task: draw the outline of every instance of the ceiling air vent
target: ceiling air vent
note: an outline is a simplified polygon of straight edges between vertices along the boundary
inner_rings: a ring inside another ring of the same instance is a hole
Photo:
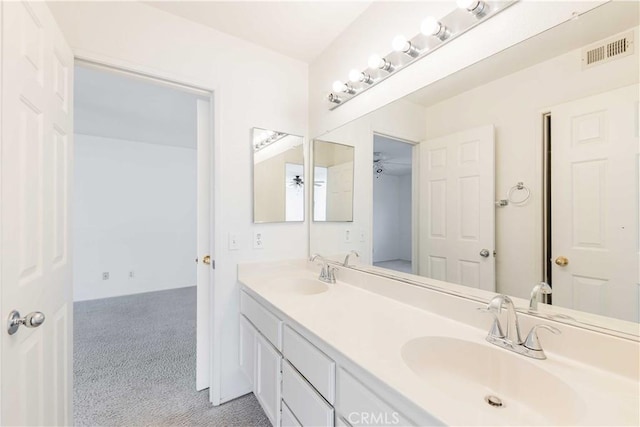
[[[626,56],[633,54],[634,49],[633,42],[634,32],[632,31],[612,37],[583,48],[582,55],[582,68],[585,69],[617,59]]]

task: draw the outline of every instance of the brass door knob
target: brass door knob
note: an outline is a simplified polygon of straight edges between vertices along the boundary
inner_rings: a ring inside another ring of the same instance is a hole
[[[566,266],[569,262],[568,258],[567,258],[563,256],[560,256],[555,259],[555,264],[562,267]]]
[[[210,265],[211,263],[211,257],[208,255],[207,255],[203,257],[203,260],[202,260],[204,264]]]

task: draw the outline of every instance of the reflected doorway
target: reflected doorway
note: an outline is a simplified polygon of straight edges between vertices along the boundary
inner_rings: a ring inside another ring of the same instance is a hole
[[[394,270],[406,273],[414,273],[413,258],[413,240],[412,236],[413,222],[413,156],[414,144],[392,137],[374,134],[373,155],[373,206],[372,259],[375,266]]]

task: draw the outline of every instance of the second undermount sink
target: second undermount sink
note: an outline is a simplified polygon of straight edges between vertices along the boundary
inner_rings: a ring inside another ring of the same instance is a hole
[[[313,295],[322,293],[329,290],[329,286],[325,283],[319,280],[306,277],[285,277],[272,280],[269,284],[270,288],[279,292],[288,293],[299,295]]]
[[[472,413],[477,425],[578,425],[582,405],[581,400],[574,390],[559,378],[541,368],[540,364],[549,362],[531,360],[496,347],[449,337],[426,336],[407,341],[401,350],[403,360],[413,372],[435,389],[450,396],[454,407],[465,410],[452,411],[463,416],[466,425]],[[455,419],[450,419],[451,424],[458,424]]]

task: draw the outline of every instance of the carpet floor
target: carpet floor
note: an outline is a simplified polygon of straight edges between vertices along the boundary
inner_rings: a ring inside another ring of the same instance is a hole
[[[208,390],[197,392],[195,388],[196,342],[196,296],[195,287],[186,288],[74,303],[74,419],[77,426],[271,426],[254,396],[250,394],[214,408],[208,401]]]

